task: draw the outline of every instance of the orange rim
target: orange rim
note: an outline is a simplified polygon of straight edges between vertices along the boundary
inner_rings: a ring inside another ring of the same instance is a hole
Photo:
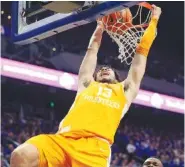
[[[138,4],[138,5],[146,8],[150,10],[152,10],[152,5],[146,2],[142,2]]]
[[[149,25],[149,23],[142,23],[144,24],[139,24],[135,25],[131,24],[132,25],[128,25],[126,26],[128,27],[123,30],[126,31],[130,28],[147,28]],[[147,8],[146,9],[152,10],[152,5],[146,2],[142,2],[137,5]]]

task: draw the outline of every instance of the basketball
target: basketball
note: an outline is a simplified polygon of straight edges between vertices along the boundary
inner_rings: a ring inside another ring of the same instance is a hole
[[[115,12],[109,15],[105,16],[102,19],[102,23],[103,21],[106,30],[110,31],[115,33],[116,32],[119,34],[123,34],[124,31],[127,27],[132,25],[132,15],[131,11],[127,8],[121,11]]]

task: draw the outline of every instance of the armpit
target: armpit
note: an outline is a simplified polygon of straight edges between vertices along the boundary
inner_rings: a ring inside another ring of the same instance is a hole
[[[87,79],[83,81],[83,83],[84,87],[88,87],[90,85],[91,81],[92,80],[87,80]]]
[[[122,84],[124,84],[124,92],[126,92],[129,88],[130,85],[129,82],[126,81]]]

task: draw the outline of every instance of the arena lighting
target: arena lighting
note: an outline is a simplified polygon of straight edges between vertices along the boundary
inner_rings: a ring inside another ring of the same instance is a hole
[[[51,86],[60,88],[64,88],[70,90],[76,91],[77,89],[78,80],[78,76],[76,75],[60,71],[48,69],[46,68],[28,64],[15,61],[2,58],[0,59],[1,63],[1,75],[7,77],[19,79],[32,82]],[[142,90],[140,89],[138,94],[134,102],[136,104],[142,105],[146,106],[165,110],[179,113],[184,114],[185,104],[183,99],[178,98],[161,94],[153,92]]]
[[[11,19],[11,16],[10,15],[6,18]]]
[[[52,51],[54,51],[55,53],[56,49],[55,46],[53,49],[52,47]]]
[[[2,9],[1,14],[4,14],[4,11]]]
[[[50,107],[52,108],[56,105],[55,104],[52,100],[50,103]]]

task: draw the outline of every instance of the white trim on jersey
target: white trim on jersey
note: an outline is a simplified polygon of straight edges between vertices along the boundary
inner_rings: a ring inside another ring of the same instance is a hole
[[[107,167],[110,167],[111,159],[111,146],[110,149],[110,154],[107,160]]]
[[[125,105],[122,111],[121,120],[127,112],[128,110],[128,104],[125,104]]]

